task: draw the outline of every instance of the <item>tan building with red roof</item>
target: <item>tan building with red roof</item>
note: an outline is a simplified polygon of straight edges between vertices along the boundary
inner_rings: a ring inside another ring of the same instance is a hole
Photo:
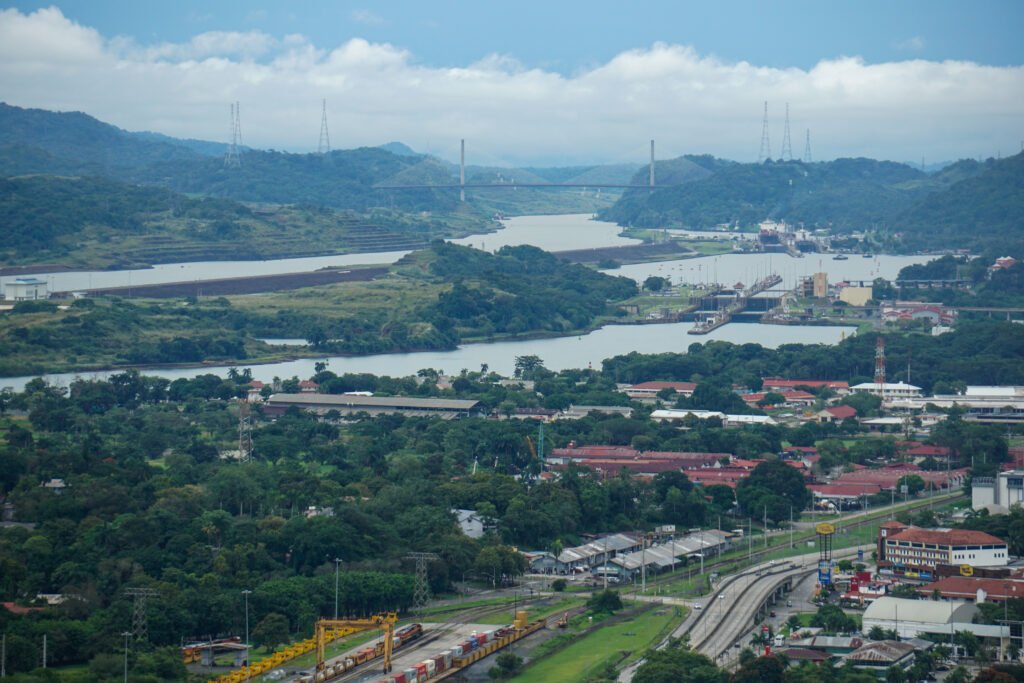
[[[621,387],[620,390],[632,399],[639,400],[647,400],[652,401],[658,398],[658,393],[666,389],[670,389],[681,395],[691,396],[696,388],[696,383],[690,382],[660,381],[650,381]]]
[[[799,387],[809,387],[814,389],[827,388],[835,392],[840,395],[845,395],[849,393],[849,386],[848,382],[844,381],[792,379],[787,379],[771,377],[762,379],[762,391],[771,391],[776,392],[796,390]]]
[[[960,529],[927,529],[911,526],[905,527],[897,522],[886,522],[880,526],[878,541],[878,566],[880,570],[888,569],[898,574],[931,579],[938,565],[1004,566],[1010,563],[1007,542],[984,532]]]
[[[1008,599],[1015,599],[1024,598],[1024,580],[1004,578],[1002,579],[959,576],[948,576],[932,583],[919,587],[918,592],[924,596],[930,597],[936,593],[944,599],[949,600],[965,600],[971,602],[1002,602]]]

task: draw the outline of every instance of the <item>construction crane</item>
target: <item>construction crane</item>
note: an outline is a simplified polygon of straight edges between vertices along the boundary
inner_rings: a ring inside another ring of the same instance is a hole
[[[394,625],[397,621],[397,613],[389,612],[364,619],[320,619],[315,623],[316,674],[313,680],[322,680],[322,674],[326,666],[325,653],[329,632],[333,632],[334,637],[371,629],[379,629],[384,631],[383,646],[383,673],[391,672],[391,660],[393,648]]]

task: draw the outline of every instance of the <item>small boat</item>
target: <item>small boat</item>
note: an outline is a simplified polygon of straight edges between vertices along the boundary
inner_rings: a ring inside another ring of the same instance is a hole
[[[838,261],[848,260],[847,256],[843,254],[838,254],[833,257],[833,260]]]
[[[865,253],[864,255],[863,253],[863,258],[869,258],[867,259],[873,258],[873,254],[869,253]]]

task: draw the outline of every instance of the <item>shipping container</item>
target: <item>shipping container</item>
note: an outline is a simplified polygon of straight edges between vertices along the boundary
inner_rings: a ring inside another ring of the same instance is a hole
[[[443,672],[447,668],[445,667],[444,656],[439,655],[432,658],[435,668],[434,672],[435,674]]]
[[[406,679],[406,683],[415,683],[417,679],[417,672],[415,668],[410,667],[403,671],[403,673]]]
[[[406,677],[404,673],[398,673],[393,676],[394,683],[406,683]]]
[[[436,665],[433,659],[426,659],[423,663],[426,667],[428,675],[433,676],[436,672]]]

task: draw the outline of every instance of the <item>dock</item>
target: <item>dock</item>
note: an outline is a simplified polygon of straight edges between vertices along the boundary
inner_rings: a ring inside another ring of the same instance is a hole
[[[738,293],[735,301],[724,308],[704,315],[703,320],[699,320],[687,333],[694,335],[707,334],[731,321],[733,315],[740,313],[746,310],[750,299],[782,282],[782,277],[774,273],[757,281],[748,289]]]

